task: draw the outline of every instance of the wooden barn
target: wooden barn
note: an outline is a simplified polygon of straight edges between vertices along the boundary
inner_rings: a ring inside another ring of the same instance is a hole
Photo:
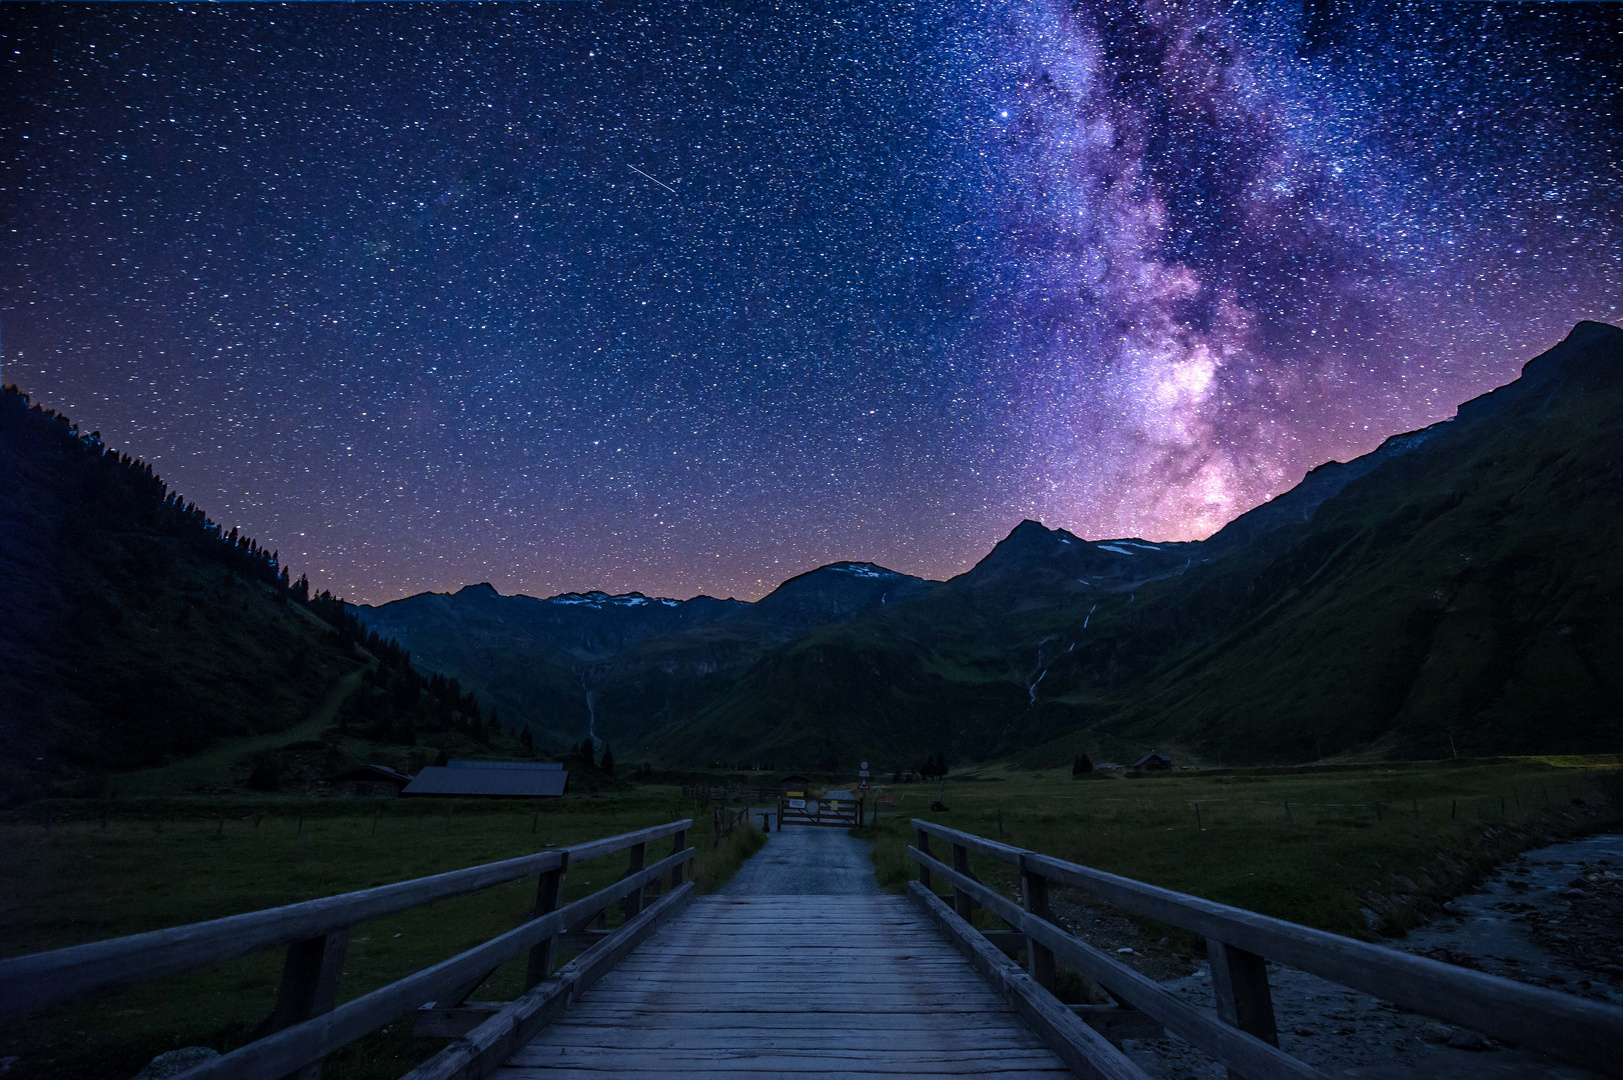
[[[1172,769],[1173,763],[1171,756],[1157,752],[1150,752],[1131,765],[1132,769],[1140,771],[1168,771]]]

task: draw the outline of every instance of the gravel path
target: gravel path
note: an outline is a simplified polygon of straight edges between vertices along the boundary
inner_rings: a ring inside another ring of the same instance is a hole
[[[785,829],[770,833],[767,845],[748,860],[719,893],[728,896],[801,895],[879,895],[870,855],[870,845],[849,836],[844,828],[792,825]]]

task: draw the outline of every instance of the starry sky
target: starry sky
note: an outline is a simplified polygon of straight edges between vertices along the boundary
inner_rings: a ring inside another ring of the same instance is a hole
[[[1093,538],[1195,539],[1292,485],[1316,463],[1360,454],[1504,381],[1582,318],[1623,321],[1623,4],[1076,0],[668,3],[0,4],[0,344],[4,379],[141,458],[226,526],[239,525],[316,583],[363,602],[488,580],[504,592],[615,591],[756,598],[787,577],[839,558],[935,577],[961,573],[1025,516]]]

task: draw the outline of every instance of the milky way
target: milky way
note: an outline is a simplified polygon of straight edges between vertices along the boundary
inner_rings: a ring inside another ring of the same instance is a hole
[[[227,525],[240,525],[317,582],[363,601],[479,581],[537,594],[584,588],[755,597],[789,575],[844,557],[939,577],[961,571],[1023,516],[1096,537],[1195,538],[1295,483],[1309,467],[1446,416],[1585,318],[1620,319],[1620,5],[1178,3],[1021,3],[697,6],[431,4],[0,6],[3,377],[139,456]]]

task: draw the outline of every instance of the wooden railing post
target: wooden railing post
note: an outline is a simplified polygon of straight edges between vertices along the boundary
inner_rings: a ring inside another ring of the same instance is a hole
[[[295,942],[288,947],[279,989],[273,1012],[260,1026],[255,1035],[259,1038],[332,1011],[336,1003],[337,986],[345,955],[349,933],[347,928],[332,933]],[[299,1080],[319,1080],[322,1064],[318,1061],[291,1075]]]
[[[921,828],[915,828],[915,845],[920,852],[926,855],[931,855],[929,834]],[[927,889],[933,891],[931,872],[921,863],[918,872],[918,881]]]
[[[569,853],[567,849],[562,852],[559,866],[541,873],[538,877],[537,895],[532,918],[540,917],[557,909],[561,900],[567,867]],[[532,989],[551,975],[555,960],[557,938],[555,934],[530,949],[528,959],[525,983],[525,990]]]
[[[675,889],[683,883],[685,863],[678,863],[671,871],[671,888]],[[672,853],[674,855],[686,849],[686,830],[674,833]]]
[[[954,883],[954,908],[957,914],[966,921],[971,921],[974,903],[969,893]],[[958,873],[966,876],[970,875],[967,847],[955,842],[952,846],[952,857],[953,869]]]
[[[622,910],[625,921],[629,921],[640,913],[642,906],[643,888],[639,886],[625,897],[622,903]],[[630,863],[627,874],[633,874],[644,869],[646,863],[647,843],[643,842],[630,848]]]
[[[1227,944],[1213,938],[1207,938],[1207,946],[1218,1016],[1226,1023],[1273,1045],[1278,1046],[1277,1028],[1266,971],[1266,962],[1263,957]],[[1241,1074],[1230,1068],[1228,1074],[1231,1080],[1240,1080]]]
[[[1030,868],[1024,855],[1019,857],[1019,870],[1023,907],[1032,914],[1049,922],[1053,921],[1048,894],[1048,879]],[[1027,967],[1034,980],[1046,989],[1052,991],[1055,984],[1055,968],[1054,955],[1049,948],[1028,935],[1027,940]]]

